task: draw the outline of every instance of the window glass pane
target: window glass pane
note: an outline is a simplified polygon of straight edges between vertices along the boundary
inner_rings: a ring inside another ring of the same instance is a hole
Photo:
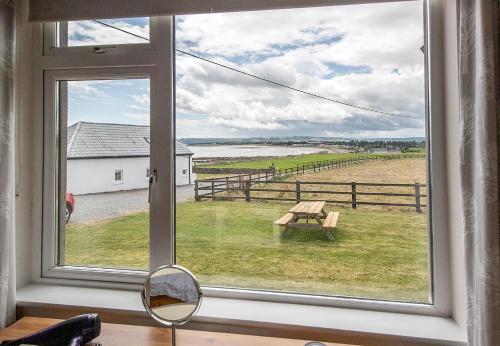
[[[115,173],[115,181],[117,182],[121,182],[122,180],[122,170],[116,170]]]
[[[428,185],[426,145],[424,43],[423,6],[421,1],[411,1],[318,8],[183,16],[176,17],[176,190],[176,262],[194,271],[203,285],[258,289],[325,295],[336,295],[428,303],[430,298]]]
[[[59,23],[59,47],[104,45],[108,45],[144,43],[148,43],[150,38],[150,22],[147,16],[142,18],[101,19],[97,20],[71,21]]]
[[[148,182],[143,173],[149,168],[150,143],[149,121],[150,117],[149,96],[149,79],[125,79],[123,80],[101,80],[63,81],[59,82],[59,112],[61,128],[61,143],[66,142],[66,146],[61,145],[61,169],[66,170],[65,191],[59,198],[66,198],[66,203],[61,203],[61,213],[65,213],[66,220],[61,220],[60,234],[61,243],[60,264],[82,266],[148,270],[149,266],[149,223]]]

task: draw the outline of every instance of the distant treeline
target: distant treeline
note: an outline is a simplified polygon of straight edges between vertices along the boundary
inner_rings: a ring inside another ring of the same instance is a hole
[[[308,146],[331,145],[343,145],[365,147],[383,147],[389,145],[401,147],[425,146],[425,139],[421,137],[400,138],[370,139],[370,138],[361,140],[348,138],[307,137],[280,137],[258,138],[183,138],[179,140],[188,145],[242,145],[255,144],[268,145],[291,146]]]
[[[258,145],[308,147],[325,147],[334,146],[343,148],[351,152],[376,152],[385,151],[389,152],[414,153],[424,152],[426,143],[424,138],[379,139],[365,139],[361,140],[353,139],[348,140],[344,139],[334,139],[316,138],[312,139],[304,138],[295,138],[245,138],[227,139],[219,138],[203,139],[193,138],[181,139],[181,141],[188,145]]]
[[[347,147],[352,148],[359,148],[365,150],[373,149],[378,148],[383,148],[389,150],[399,150],[404,153],[407,152],[422,152],[425,148],[425,141],[375,141],[357,140],[353,140],[348,142],[336,142],[331,144],[338,145]]]

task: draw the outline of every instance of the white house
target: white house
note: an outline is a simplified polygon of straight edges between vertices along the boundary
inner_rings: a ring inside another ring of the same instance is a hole
[[[149,146],[150,135],[149,126],[83,122],[79,122],[67,128],[67,191],[76,195],[85,194],[138,189],[143,189],[148,187],[150,144]],[[176,185],[184,185],[191,184],[194,180],[191,158],[193,154],[184,143],[176,140],[176,159],[175,163]]]

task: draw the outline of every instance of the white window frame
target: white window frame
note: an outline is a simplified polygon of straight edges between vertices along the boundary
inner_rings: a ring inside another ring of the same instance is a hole
[[[174,159],[173,130],[173,100],[163,94],[163,86],[172,84],[172,55],[168,47],[155,47],[154,51],[146,50],[140,54],[131,51],[121,54],[96,54],[89,50],[84,53],[73,55],[71,59],[65,58],[65,48],[61,55],[44,55],[43,48],[39,47],[38,67],[35,71],[35,80],[39,81],[35,90],[38,102],[34,102],[43,110],[43,156],[41,164],[43,168],[43,196],[41,222],[41,235],[42,251],[40,261],[40,280],[60,279],[79,280],[107,283],[135,284],[142,283],[147,273],[142,271],[70,266],[60,266],[58,257],[60,237],[57,231],[62,225],[61,216],[57,215],[58,191],[62,191],[58,186],[58,181],[65,181],[65,177],[59,177],[58,140],[58,129],[66,127],[64,119],[60,123],[56,123],[57,115],[57,81],[72,80],[114,79],[133,78],[150,78],[151,137],[150,164],[156,171],[156,181],[152,187],[150,210],[150,269],[163,264],[173,263],[173,245],[169,235],[173,233],[173,185],[174,177],[170,163]],[[157,27],[163,30],[157,30],[157,39],[167,42],[172,42],[172,20],[168,18],[156,18]],[[157,159],[160,152],[163,160]],[[158,116],[161,108],[163,117]],[[160,142],[159,137],[168,139]]]
[[[39,84],[35,91],[44,102],[44,169],[43,234],[40,277],[35,280],[42,283],[47,279],[81,280],[84,285],[102,286],[108,283],[119,283],[119,287],[136,289],[144,280],[146,273],[137,271],[65,266],[57,266],[57,242],[55,238],[56,220],[53,212],[57,205],[55,198],[56,157],[55,150],[56,146],[54,129],[58,128],[50,119],[55,109],[55,95],[49,94],[53,84],[59,78],[67,78],[104,76],[112,70],[112,75],[117,76],[121,70],[149,71],[151,80],[151,171],[157,170],[157,181],[153,185],[150,219],[150,267],[154,269],[157,265],[174,263],[175,249],[175,183],[174,179],[175,153],[175,124],[173,90],[173,56],[173,17],[157,17],[151,25],[151,45],[126,45],[107,54],[94,54],[91,47],[70,47],[45,49],[54,38],[50,28],[52,24],[43,24],[43,34],[48,38],[40,49],[36,74],[38,80],[45,80],[43,89]],[[429,185],[428,201],[429,219],[433,228],[430,238],[430,273],[432,285],[430,291],[432,304],[423,304],[334,296],[326,296],[267,291],[212,287],[202,287],[207,296],[352,308],[440,316],[451,316],[450,279],[450,262],[448,245],[447,192],[445,158],[445,123],[442,100],[443,61],[443,39],[439,34],[443,20],[441,4],[435,1],[423,0],[427,12],[424,20],[426,49],[428,114],[429,118],[427,124],[429,164]],[[167,148],[169,160],[159,160],[157,155],[162,145]],[[169,97],[165,97],[165,85],[170,87]],[[440,213],[434,212],[433,205],[442,207]],[[155,82],[163,87],[161,96],[159,88],[154,88]],[[377,2],[360,0],[351,3]],[[158,42],[171,42],[164,45],[154,44]],[[290,9],[295,4],[290,0]],[[67,59],[68,54],[72,54],[72,59]],[[46,93],[41,97],[41,89]]]
[[[118,44],[109,43],[101,45],[88,45],[64,47],[59,46],[58,37],[59,35],[58,31],[61,30],[61,24],[57,23],[43,23],[43,34],[44,38],[43,47],[45,57],[47,56],[76,55],[94,53],[94,48],[99,48],[105,50],[106,55],[118,55],[126,53],[137,53],[152,52],[157,51],[161,27],[161,21],[157,18],[149,18],[149,25],[150,30],[149,35],[149,42],[140,43]]]

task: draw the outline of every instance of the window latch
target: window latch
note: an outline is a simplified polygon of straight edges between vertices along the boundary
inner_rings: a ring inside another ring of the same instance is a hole
[[[148,203],[152,202],[151,201],[151,198],[152,186],[154,182],[157,182],[157,171],[158,170],[154,169],[152,174],[148,177],[149,186],[148,187]]]
[[[98,54],[108,53],[108,49],[115,49],[118,47],[116,46],[95,46],[97,47],[93,47],[93,53]]]

